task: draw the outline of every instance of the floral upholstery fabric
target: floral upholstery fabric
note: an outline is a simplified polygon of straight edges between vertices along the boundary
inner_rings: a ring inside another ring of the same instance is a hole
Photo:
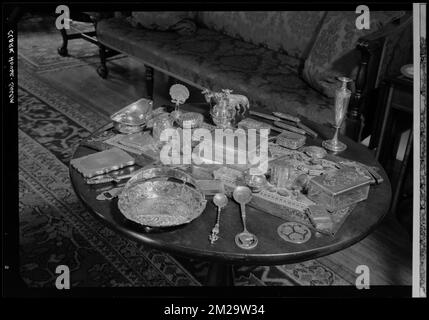
[[[371,11],[370,16],[370,30],[358,30],[355,25],[357,14],[352,11],[332,11],[327,13],[321,29],[317,37],[305,64],[303,72],[303,77],[308,84],[318,91],[329,97],[333,97],[335,90],[338,86],[337,76],[347,76],[354,79],[356,74],[360,58],[360,54],[356,48],[357,42],[359,38],[368,34],[375,32],[394,19],[403,16],[405,12],[401,11],[380,12],[376,11]]]
[[[316,37],[325,13],[324,11],[243,11],[221,12],[212,12],[205,11],[197,13],[196,20],[201,24],[209,29],[218,31],[235,38],[241,39],[256,45],[261,45],[276,51],[279,51],[303,61],[305,60],[313,44]]]
[[[403,27],[386,37],[384,48],[384,54],[377,81],[381,81],[385,78],[398,75],[402,66],[413,63],[413,29],[412,18],[404,24]]]
[[[332,120],[332,102],[311,89],[299,76],[297,72],[298,65],[296,60],[284,54],[232,38],[215,31],[201,28],[191,37],[183,36],[173,32],[165,32],[134,28],[125,21],[113,18],[99,22],[97,29],[97,35],[100,42],[112,48],[140,59],[147,64],[187,80],[202,87],[217,90],[224,88],[229,88],[248,97],[253,108],[263,108],[275,111],[284,111],[303,116],[319,123],[326,123]]]

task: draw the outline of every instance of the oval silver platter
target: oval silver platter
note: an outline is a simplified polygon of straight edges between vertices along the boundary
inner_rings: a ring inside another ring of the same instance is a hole
[[[131,179],[127,183],[118,198],[118,208],[126,218],[139,224],[151,227],[167,227],[176,226],[188,223],[200,216],[204,210],[207,202],[203,193],[198,187],[193,185],[193,178],[181,170],[163,167],[146,169],[144,168]],[[174,177],[175,181],[167,180]],[[185,180],[180,179],[182,176]]]

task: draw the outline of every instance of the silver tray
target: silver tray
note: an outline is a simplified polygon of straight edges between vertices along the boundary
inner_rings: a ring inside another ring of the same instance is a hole
[[[143,98],[134,102],[110,116],[114,124],[114,127],[119,131],[123,133],[134,133],[143,130],[143,127],[150,116],[152,112],[153,105],[153,101],[148,99]]]
[[[128,181],[118,198],[118,208],[126,218],[139,224],[151,227],[168,227],[181,225],[190,222],[202,214],[206,206],[205,196],[192,177],[186,173],[177,169],[165,167],[153,167],[149,168],[144,168]],[[174,177],[174,181],[167,180]]]

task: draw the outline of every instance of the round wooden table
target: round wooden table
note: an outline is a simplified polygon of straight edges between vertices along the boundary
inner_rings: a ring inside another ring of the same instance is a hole
[[[107,185],[89,185],[85,183],[83,176],[70,166],[70,176],[75,192],[91,213],[117,232],[145,245],[170,253],[208,261],[213,263],[207,281],[207,285],[232,284],[232,265],[275,265],[295,263],[324,256],[346,248],[358,242],[372,232],[389,210],[391,198],[391,186],[385,172],[375,160],[371,152],[364,146],[344,137],[339,138],[348,145],[347,150],[337,155],[369,165],[380,167],[380,173],[385,180],[380,185],[371,185],[368,199],[357,204],[356,208],[352,211],[334,237],[324,235],[317,237],[313,233],[311,239],[303,244],[294,244],[282,240],[277,233],[278,226],[286,221],[262,211],[246,206],[248,230],[258,236],[259,242],[256,248],[249,250],[240,249],[235,243],[234,238],[243,228],[240,215],[239,205],[230,198],[226,208],[222,209],[220,225],[220,239],[214,244],[210,244],[208,237],[215,223],[216,215],[216,209],[209,196],[206,209],[201,216],[188,224],[161,232],[149,233],[139,226],[126,220],[117,207],[117,199],[100,201],[95,198],[101,193],[100,188]],[[315,140],[307,138],[307,144],[320,145],[322,140],[332,137],[332,129],[313,123],[305,122],[319,133],[319,138]],[[80,145],[76,150],[72,158],[78,158],[96,151]]]

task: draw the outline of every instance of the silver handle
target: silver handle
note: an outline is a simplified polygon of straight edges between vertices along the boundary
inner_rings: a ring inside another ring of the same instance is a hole
[[[301,121],[298,117],[292,116],[288,114],[280,112],[273,112],[273,115],[279,118],[291,121],[297,123],[299,123]]]
[[[241,211],[241,216],[244,230],[247,231],[246,222],[246,217],[245,204],[241,203],[240,205]]]
[[[304,135],[307,133],[302,129],[292,126],[279,121],[275,121],[274,124],[276,126],[293,132]]]
[[[280,121],[280,118],[273,116],[258,112],[254,111],[249,111],[250,114],[255,116],[270,120],[275,121]]]
[[[314,131],[300,122],[296,124],[298,125],[297,126],[302,129],[306,131],[306,133],[310,135],[314,138],[317,138],[318,136],[318,134]]]

